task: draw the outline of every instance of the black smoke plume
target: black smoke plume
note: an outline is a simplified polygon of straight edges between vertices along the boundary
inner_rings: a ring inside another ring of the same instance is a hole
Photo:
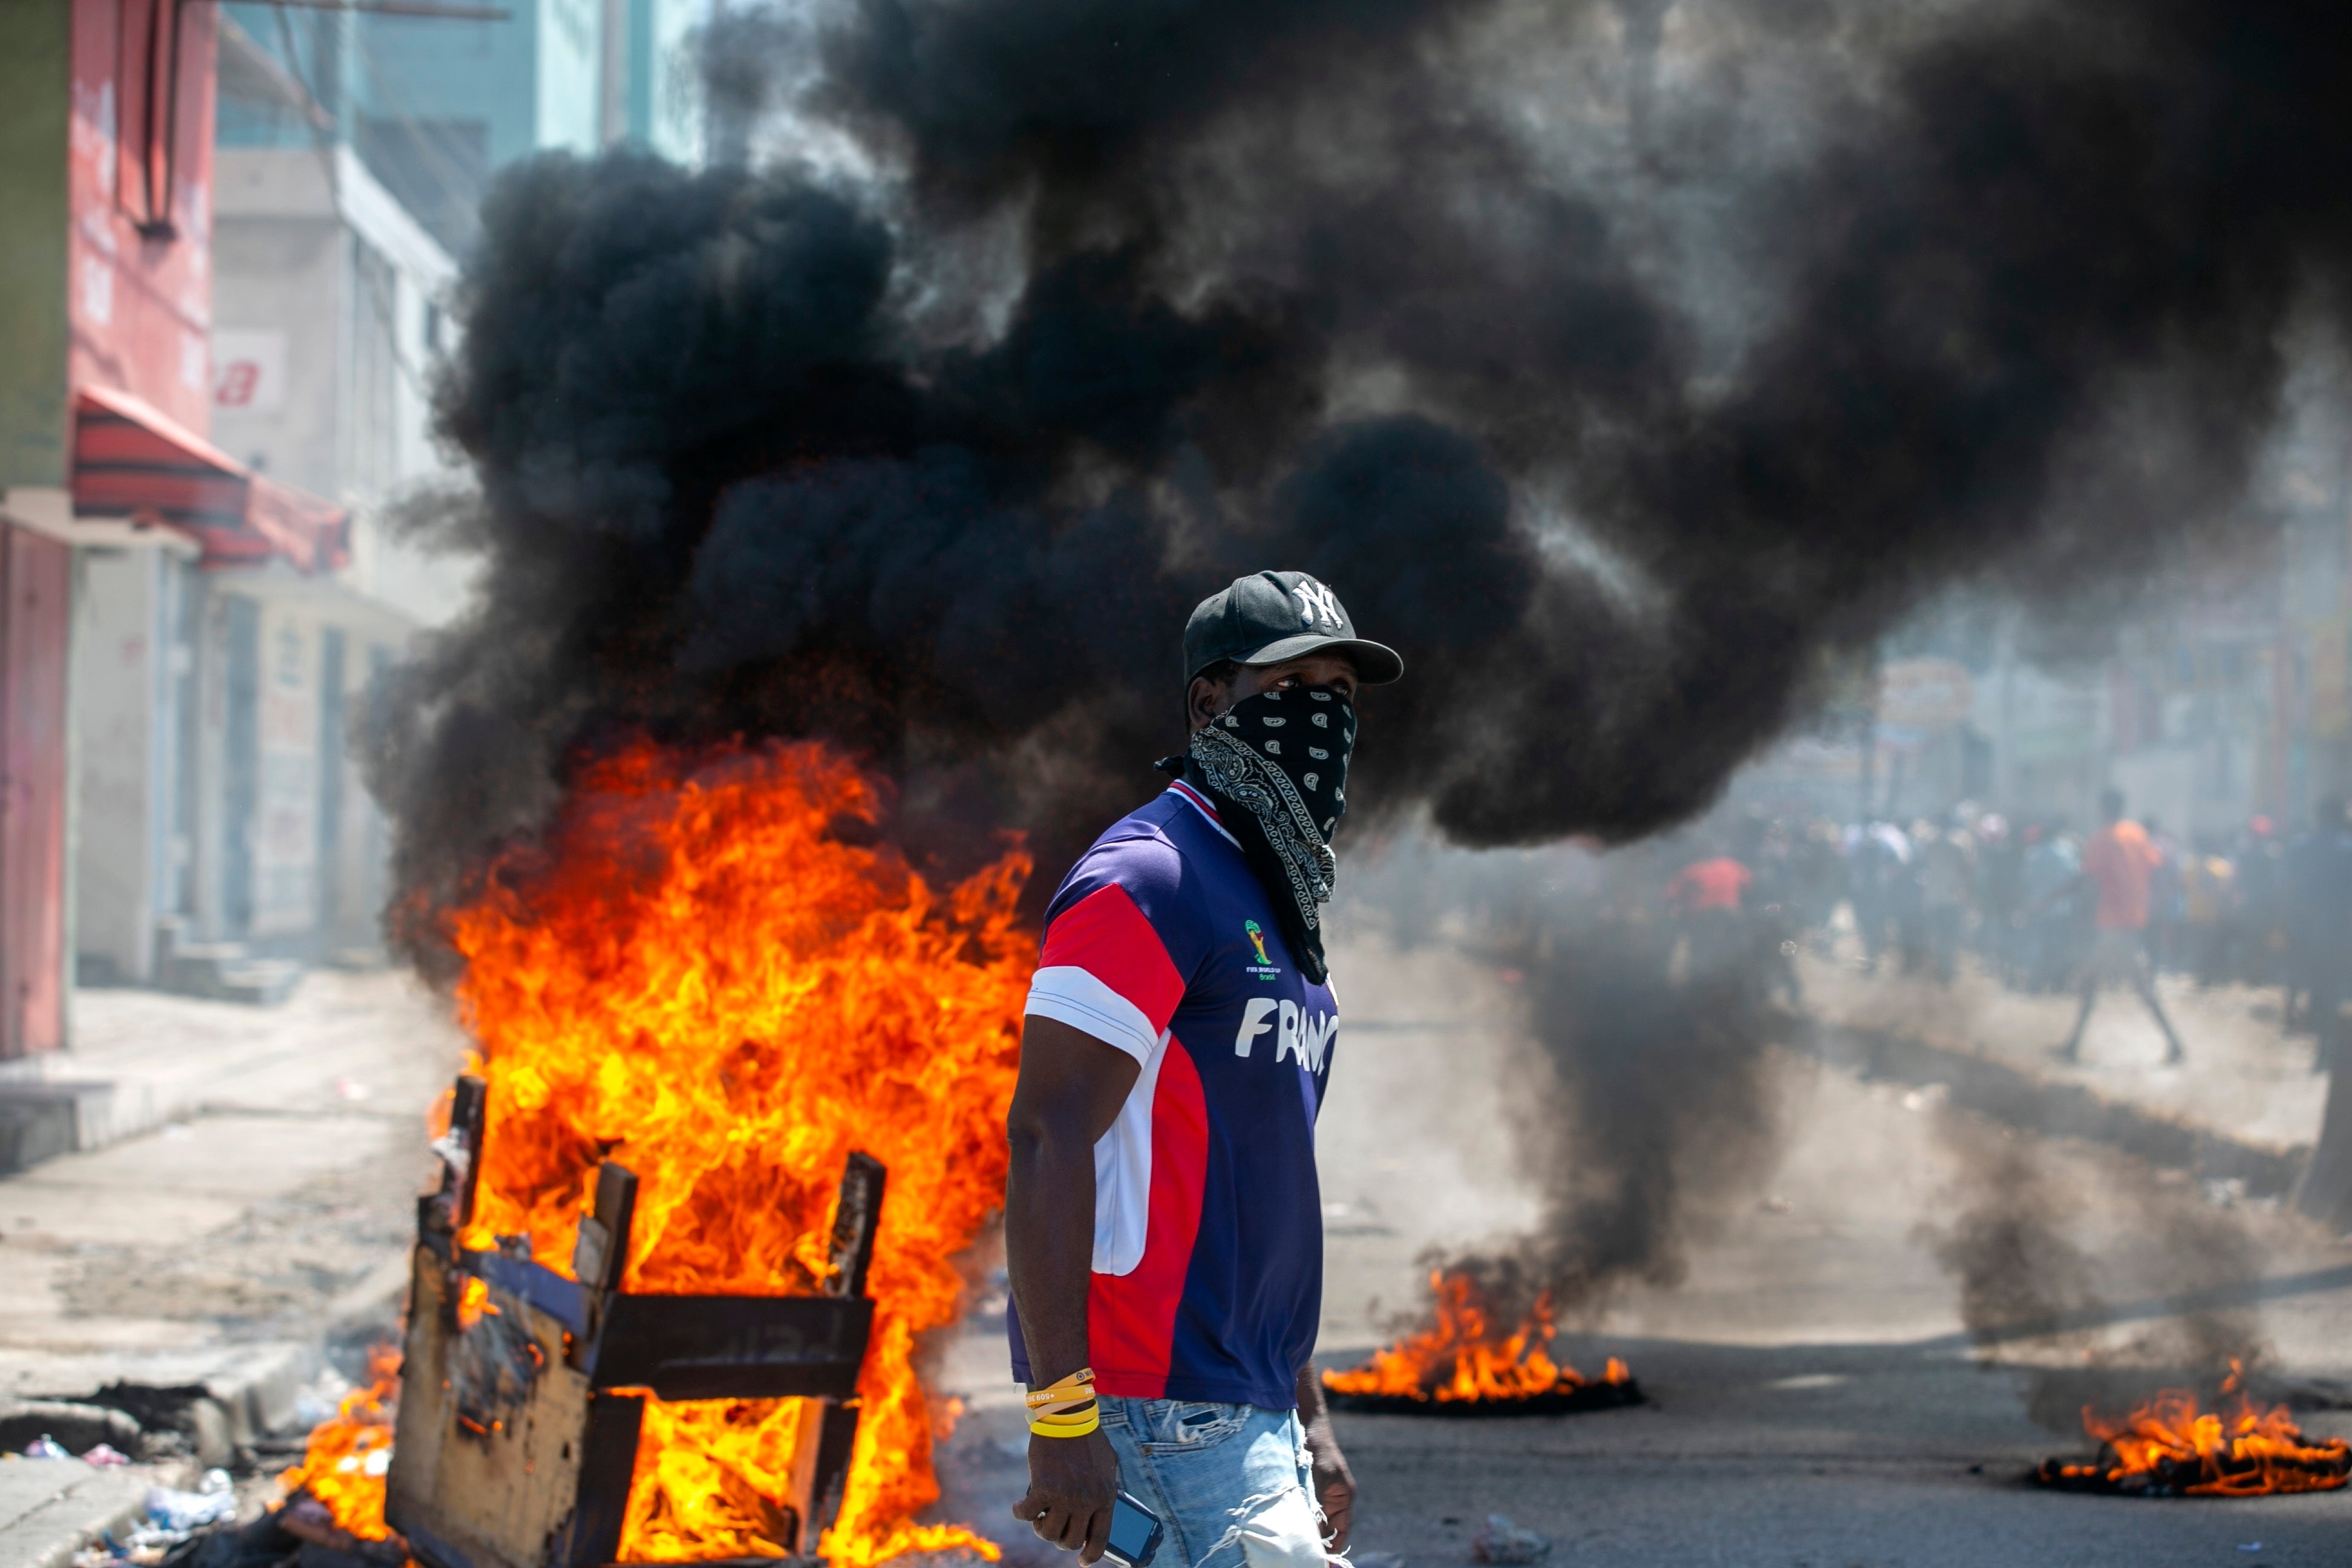
[[[2275,410],[2289,326],[2331,310],[2352,244],[2352,57],[2338,8],[2189,0],[1846,7],[1832,0],[1538,5],[1499,0],[1334,0],[1146,7],[1065,0],[856,0],[804,21],[772,16],[705,49],[738,64],[728,102],[787,117],[743,163],[689,174],[638,155],[541,158],[499,182],[459,291],[465,339],[440,395],[440,426],[473,466],[479,499],[434,524],[486,559],[480,605],[395,681],[371,743],[373,784],[397,824],[395,933],[417,957],[491,854],[539,828],[578,761],[622,739],[824,733],[901,782],[899,834],[918,854],[951,859],[1002,826],[1030,831],[1042,881],[1142,792],[1178,730],[1176,632],[1191,602],[1239,571],[1279,563],[1325,577],[1367,631],[1406,651],[1407,682],[1368,701],[1357,801],[1377,812],[1423,802],[1441,832],[1472,845],[1641,836],[1705,807],[1734,768],[1814,701],[1826,668],[1952,581],[1991,578],[2041,595],[2151,564],[2175,539],[2225,515]]]
[[[2018,1360],[2012,1370],[2029,1414],[2049,1431],[2079,1435],[2086,1405],[2112,1415],[2126,1412],[2166,1381],[2218,1383],[2234,1368],[2252,1373],[2269,1351],[2257,1309],[2195,1304],[2217,1290],[2261,1277],[2265,1247],[2242,1214],[2211,1205],[2194,1185],[2172,1181],[2128,1158],[2109,1155],[2090,1170],[2082,1153],[2070,1172],[2044,1142],[1947,1110],[1938,1125],[1938,1140],[1958,1168],[1952,1193],[1959,1210],[1949,1223],[1927,1232],[1938,1261],[1960,1286],[1962,1321],[1979,1349],[1996,1357],[2027,1345],[2041,1348],[2041,1357]],[[2116,1328],[2110,1303],[2153,1299],[2177,1308],[2137,1327]]]
[[[1784,1036],[1790,1016],[1766,1005],[1758,944],[1779,940],[1779,929],[1744,931],[1736,950],[1712,953],[1705,938],[1685,935],[1661,896],[1674,872],[1699,853],[1685,842],[1654,841],[1591,863],[1591,882],[1562,893],[1523,875],[1507,897],[1513,911],[1490,925],[1489,950],[1525,976],[1529,1030],[1538,1068],[1514,1090],[1524,1105],[1515,1141],[1524,1174],[1544,1197],[1536,1225],[1508,1246],[1431,1254],[1423,1263],[1472,1277],[1504,1331],[1528,1320],[1539,1296],[1562,1321],[1591,1324],[1632,1285],[1674,1288],[1684,1282],[1691,1245],[1716,1232],[1735,1207],[1747,1207],[1780,1151],[1769,1047]]]

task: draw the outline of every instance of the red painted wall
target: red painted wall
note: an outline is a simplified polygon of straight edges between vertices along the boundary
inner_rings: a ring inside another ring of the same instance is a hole
[[[69,384],[111,386],[141,397],[199,436],[208,433],[211,193],[216,26],[214,5],[167,0],[74,0],[69,187],[72,226],[68,307],[71,326]]]
[[[214,5],[180,0],[71,0],[68,202],[68,393],[93,384],[133,394],[201,437],[208,431],[211,191],[215,22]],[[64,1043],[67,710],[72,566],[68,546],[23,529],[0,524],[0,1058],[58,1047]]]
[[[0,896],[8,912],[5,942],[0,942],[0,1058],[62,1046],[65,941],[63,916],[66,829],[67,673],[72,566],[69,546],[24,529],[0,524],[0,659],[5,659],[5,681],[0,683]]]

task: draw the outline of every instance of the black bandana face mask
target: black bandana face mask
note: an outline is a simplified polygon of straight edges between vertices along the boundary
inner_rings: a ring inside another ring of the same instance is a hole
[[[1244,700],[1192,737],[1183,772],[1214,795],[1244,809],[1248,821],[1231,824],[1273,899],[1303,971],[1317,984],[1325,978],[1318,907],[1332,896],[1337,868],[1328,840],[1346,807],[1346,777],[1357,728],[1352,702],[1335,692],[1318,689],[1263,692]]]
[[[1226,773],[1261,780],[1281,809],[1277,813],[1302,837],[1327,847],[1345,807],[1345,782],[1355,735],[1356,719],[1351,701],[1335,692],[1319,689],[1262,692],[1240,701],[1195,737],[1192,752],[1222,785]]]

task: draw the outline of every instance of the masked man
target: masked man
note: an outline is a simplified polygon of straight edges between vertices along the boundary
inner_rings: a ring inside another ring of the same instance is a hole
[[[1311,1363],[1320,1309],[1323,1236],[1312,1132],[1337,1046],[1338,1009],[1327,980],[1320,908],[1333,891],[1332,834],[1344,809],[1358,687],[1399,679],[1402,662],[1390,647],[1360,639],[1331,589],[1299,572],[1266,572],[1240,579],[1194,609],[1183,637],[1189,749],[1160,765],[1176,778],[1161,795],[1113,826],[1074,867],[1049,904],[1042,960],[1027,1004],[1020,1075],[1009,1120],[1012,1157],[1006,1211],[1013,1373],[1031,1389],[1030,1491],[1013,1509],[1045,1540],[1097,1560],[1122,1487],[1164,1522],[1154,1568],[1318,1568],[1349,1542],[1354,1483],[1332,1436]]]

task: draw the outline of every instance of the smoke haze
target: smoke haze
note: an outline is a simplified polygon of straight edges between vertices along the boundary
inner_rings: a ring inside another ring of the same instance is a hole
[[[2102,1320],[2110,1303],[2149,1300],[2178,1302],[2261,1277],[2264,1252],[2254,1232],[2236,1213],[2209,1204],[2191,1184],[2163,1182],[2151,1171],[2115,1159],[2126,1179],[2107,1189],[2087,1191],[2058,1175],[2037,1141],[1955,1112],[1947,1112],[1937,1133],[1959,1170],[1952,1193],[1960,1213],[1925,1237],[1960,1288],[1962,1321],[1981,1347],[2028,1338],[2043,1344],[2046,1364],[2020,1368],[2021,1394],[2030,1414],[2051,1432],[2077,1433],[2084,1405],[2121,1412],[2148,1394],[2151,1369],[2217,1382],[2235,1363],[2253,1371],[2267,1350],[2258,1310],[2200,1307],[2165,1315],[2118,1337]]]
[[[1238,572],[1278,563],[1326,578],[1366,630],[1406,651],[1408,681],[1368,702],[1358,801],[1375,813],[1423,802],[1441,832],[1471,845],[1642,835],[1704,808],[1736,766],[1816,700],[1824,668],[1953,579],[1995,579],[2042,595],[2139,570],[2225,513],[2274,411],[2290,322],[2327,316],[2351,242],[2341,13],[2315,6],[2196,4],[1854,7],[1793,0],[1623,6],[1386,0],[1375,5],[868,4],[735,18],[705,52],[734,62],[728,102],[800,128],[755,163],[690,174],[633,155],[541,158],[500,180],[462,285],[463,346],[440,394],[442,427],[473,463],[479,496],[428,524],[487,557],[480,606],[400,678],[371,741],[373,780],[397,823],[397,937],[420,958],[437,951],[436,912],[550,812],[570,768],[628,733],[689,744],[732,734],[828,734],[901,782],[900,836],[919,856],[969,858],[994,827],[1029,831],[1044,882],[1149,785],[1148,762],[1178,738],[1176,633],[1192,601]]]
[[[1659,895],[1680,859],[1662,842],[1597,858],[1570,851],[1534,862],[1517,857],[1486,858],[1455,887],[1416,874],[1462,858],[1436,855],[1417,868],[1390,868],[1362,897],[1396,896],[1400,880],[1424,908],[1452,900],[1482,915],[1474,945],[1522,977],[1529,1058],[1511,1078],[1512,1131],[1518,1172],[1539,1206],[1522,1234],[1502,1244],[1439,1247],[1425,1261],[1472,1276],[1502,1323],[1524,1321],[1539,1294],[1565,1322],[1593,1325],[1629,1288],[1682,1285],[1694,1245],[1707,1240],[1736,1209],[1749,1209],[1782,1149],[1770,1045],[1784,1036],[1787,1017],[1764,1005],[1748,980],[1746,962],[1713,968],[1687,944]]]

